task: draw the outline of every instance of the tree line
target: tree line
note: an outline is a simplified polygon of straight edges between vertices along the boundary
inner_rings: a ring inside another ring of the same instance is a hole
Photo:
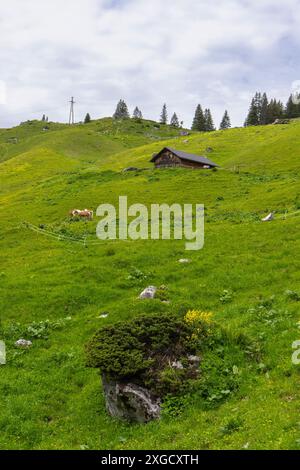
[[[196,108],[192,126],[192,130],[201,131],[211,131],[215,130],[215,128],[211,112],[208,108],[203,111],[200,103]],[[173,113],[171,118],[169,122],[168,115],[167,106],[168,105],[164,104],[161,112],[159,122],[163,125],[169,124],[173,127],[178,128],[183,128],[183,121],[180,121],[176,112]],[[127,105],[124,100],[121,99],[118,103],[115,111],[113,115],[113,119],[126,119],[130,118],[130,114]],[[220,124],[220,129],[225,129],[231,127],[230,120],[229,116],[227,111],[225,111],[223,118]],[[141,110],[136,106],[131,117],[138,120],[143,118]]]
[[[290,119],[300,117],[300,98],[298,104],[294,102],[293,95],[290,95],[285,107],[282,102],[273,98],[269,100],[266,93],[256,92],[251,101],[245,121],[243,126],[251,126],[271,124],[277,119]],[[192,130],[208,132],[216,130],[210,108],[203,109],[199,103],[196,108],[191,128]],[[168,115],[167,105],[164,103],[160,116],[159,122],[163,125],[169,124],[175,128],[183,128],[183,121],[180,121],[176,112],[173,113],[169,122]],[[113,119],[128,119],[131,117],[126,102],[120,98],[113,115]],[[225,110],[218,129],[227,129],[231,127],[231,123],[228,111]],[[143,120],[143,114],[137,105],[132,114],[132,118],[136,120]],[[92,120],[88,112],[83,122],[88,123]]]

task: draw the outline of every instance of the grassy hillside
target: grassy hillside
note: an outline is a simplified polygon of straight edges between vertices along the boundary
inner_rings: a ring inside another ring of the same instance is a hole
[[[198,449],[242,448],[295,449],[300,445],[299,414],[299,367],[291,364],[292,342],[299,339],[299,303],[296,295],[287,295],[286,290],[299,292],[300,164],[300,121],[294,121],[290,124],[202,133],[181,137],[179,131],[147,121],[138,122],[103,119],[87,125],[68,126],[50,123],[48,131],[43,130],[44,124],[36,121],[0,132],[1,308],[0,338],[7,342],[8,363],[0,368],[0,448],[117,449],[157,448]],[[190,307],[213,311],[216,320],[233,332],[241,332],[251,337],[262,351],[262,358],[248,369],[239,371],[240,390],[223,399],[211,395],[205,404],[193,395],[176,416],[165,413],[161,421],[142,426],[119,423],[106,415],[98,372],[85,367],[84,345],[99,326],[142,313],[175,311]],[[102,202],[116,204],[120,195],[127,195],[130,203],[204,203],[206,210],[205,246],[201,251],[185,252],[183,241],[98,241],[95,235],[96,221],[71,223],[68,217],[69,210],[75,207],[96,209]],[[217,171],[178,169],[154,170],[149,160],[164,145],[208,156],[221,167]],[[170,303],[137,300],[138,293],[149,284],[167,286]],[[13,345],[22,336],[31,337],[34,345],[28,350],[16,350]],[[264,224],[259,219],[272,210],[276,211],[275,222]],[[184,257],[191,258],[191,264],[181,265],[177,260]],[[137,166],[141,171],[121,172],[127,166]],[[100,318],[105,311],[109,317]]]

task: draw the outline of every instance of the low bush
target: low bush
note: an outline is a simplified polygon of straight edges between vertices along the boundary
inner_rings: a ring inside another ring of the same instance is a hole
[[[190,310],[184,315],[165,313],[157,314],[141,315],[127,322],[121,322],[101,328],[86,346],[87,360],[87,366],[99,368],[106,379],[127,382],[132,382],[147,388],[155,395],[161,398],[184,395],[195,393],[210,406],[220,402],[238,389],[241,378],[240,371],[244,368],[247,361],[247,356],[240,343],[212,320],[212,313],[195,310]],[[191,355],[198,356],[200,363],[199,369],[190,363]]]

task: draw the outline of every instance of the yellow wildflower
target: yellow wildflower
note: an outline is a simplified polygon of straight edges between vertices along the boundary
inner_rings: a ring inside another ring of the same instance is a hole
[[[201,311],[197,310],[189,310],[186,314],[184,318],[187,323],[194,323],[198,321],[202,321],[206,323],[211,323],[213,314],[210,312]]]

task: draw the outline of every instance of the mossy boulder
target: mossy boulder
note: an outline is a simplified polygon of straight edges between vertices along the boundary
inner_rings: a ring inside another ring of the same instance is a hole
[[[100,369],[107,408],[111,415],[136,421],[145,422],[158,417],[161,403],[171,396],[188,395],[197,389],[198,396],[209,402],[211,397],[217,397],[210,401],[219,401],[237,388],[240,375],[229,372],[244,362],[241,340],[237,341],[211,320],[211,313],[190,310],[184,316],[170,313],[141,315],[129,321],[120,322],[104,327],[97,331],[86,347],[88,366]]]
[[[99,368],[102,374],[109,378],[120,381],[131,381],[151,389],[157,394],[162,395],[171,392],[172,387],[170,379],[164,379],[173,362],[183,359],[197,351],[197,345],[192,338],[194,328],[182,318],[174,314],[153,314],[151,315],[141,315],[131,321],[121,322],[101,328],[87,345],[87,362],[89,366]],[[178,387],[178,382],[185,382],[188,368],[174,371],[174,381]],[[202,341],[208,334],[208,328],[203,324],[201,335]]]

